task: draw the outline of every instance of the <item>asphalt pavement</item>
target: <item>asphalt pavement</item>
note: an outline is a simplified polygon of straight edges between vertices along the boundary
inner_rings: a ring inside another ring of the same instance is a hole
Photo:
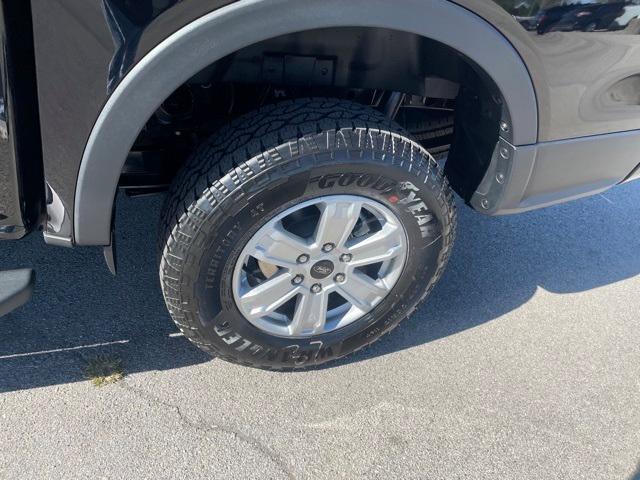
[[[46,247],[37,233],[22,241],[0,244],[0,268],[35,266],[39,278],[32,302],[0,321],[0,479],[204,478],[307,479],[361,478],[444,479],[640,479],[640,183],[577,202],[510,217],[486,218],[460,205],[458,239],[448,270],[426,304],[415,316],[371,348],[321,369],[296,373],[273,373],[232,365],[206,356],[180,336],[166,313],[158,283],[155,247],[156,223],[162,198],[119,199],[117,224],[120,272],[115,278],[109,274],[99,249]],[[98,354],[120,357],[127,374],[119,383],[95,388],[84,376],[83,367]]]

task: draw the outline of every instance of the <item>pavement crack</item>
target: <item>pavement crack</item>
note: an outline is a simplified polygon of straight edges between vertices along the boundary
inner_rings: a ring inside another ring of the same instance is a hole
[[[224,433],[231,435],[260,453],[276,464],[283,473],[288,479],[295,480],[295,476],[287,462],[273,449],[258,439],[240,431],[230,427],[217,424],[210,424],[201,420],[197,422],[189,418],[182,410],[179,406],[156,397],[148,392],[130,385],[124,380],[115,385],[145,400],[157,405],[173,410],[177,415],[181,423],[187,428],[208,434],[213,433]]]

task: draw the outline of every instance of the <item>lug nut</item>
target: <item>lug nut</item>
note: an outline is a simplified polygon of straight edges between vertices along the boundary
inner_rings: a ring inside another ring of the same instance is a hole
[[[315,294],[319,293],[322,291],[322,287],[320,284],[316,283],[311,286],[311,292]]]
[[[304,280],[304,276],[299,274],[295,276],[294,277],[291,282],[293,283],[291,284],[297,285],[301,284]]]
[[[352,259],[352,255],[350,254],[342,254],[340,257],[340,261],[346,263],[351,261]]]
[[[327,253],[332,251],[335,247],[336,246],[332,243],[325,243],[322,248],[323,252]]]
[[[301,254],[297,259],[297,263],[302,264],[307,263],[309,260],[309,255],[305,254]]]
[[[335,275],[334,280],[339,283],[340,283],[344,282],[346,278],[345,274],[341,273],[339,273]]]

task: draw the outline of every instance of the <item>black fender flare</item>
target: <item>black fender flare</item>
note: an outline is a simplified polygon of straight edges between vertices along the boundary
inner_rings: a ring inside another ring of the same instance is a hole
[[[76,187],[74,209],[74,240],[77,245],[110,245],[113,203],[121,170],[134,141],[146,122],[163,101],[178,87],[202,69],[227,55],[252,44],[281,35],[312,29],[346,26],[385,28],[417,34],[446,44],[472,60],[490,76],[502,93],[511,122],[511,140],[516,146],[536,143],[538,131],[538,112],[534,87],[526,66],[520,56],[506,38],[488,22],[472,12],[447,0],[323,0],[239,0],[199,18],[169,36],[140,60],[122,80],[107,101],[93,127],[83,154]]]

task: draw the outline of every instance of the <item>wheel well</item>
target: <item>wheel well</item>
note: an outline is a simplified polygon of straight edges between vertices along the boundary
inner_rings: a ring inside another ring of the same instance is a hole
[[[460,167],[448,171],[463,174],[469,161],[473,172],[482,172],[489,161],[485,145],[498,136],[496,125],[501,112],[501,137],[511,145],[528,145],[537,142],[538,117],[535,91],[527,67],[514,48],[500,32],[483,18],[449,0],[404,0],[392,9],[388,0],[326,0],[310,2],[291,0],[238,0],[202,16],[177,30],[146,53],[121,80],[103,107],[89,135],[80,165],[74,201],[73,240],[77,245],[109,245],[112,230],[113,201],[120,179],[130,177],[123,165],[133,163],[145,185],[150,185],[159,168],[148,172],[147,165],[168,164],[170,169],[180,162],[158,162],[145,154],[144,148],[159,149],[163,143],[180,143],[188,152],[204,125],[212,129],[235,114],[219,93],[225,88],[242,87],[242,93],[256,85],[248,83],[201,84],[204,97],[213,97],[212,106],[222,97],[221,115],[214,115],[215,108],[204,108],[208,122],[197,122],[198,128],[184,134],[172,118],[155,118],[162,101],[171,97],[194,79],[194,72],[201,72],[214,65],[219,66],[245,49],[297,32],[311,32],[295,35],[314,39],[313,45],[321,45],[326,41],[317,32],[337,33],[334,28],[359,28],[413,33],[397,35],[411,40],[406,52],[396,47],[392,50],[409,70],[425,80],[436,78],[458,82],[459,92],[454,101],[463,103],[472,115],[457,115],[453,145],[448,163]],[[410,106],[408,102],[426,105],[429,98],[420,96],[419,82],[405,80],[383,65],[390,60],[384,56],[376,63],[364,64],[365,69],[356,69],[358,62],[348,61],[346,88],[338,85],[302,86],[306,94],[316,94],[315,89],[325,89],[324,94],[339,94],[359,81],[380,78],[379,92],[388,92],[399,83],[413,95],[402,106]],[[348,49],[357,58],[368,58],[369,43],[353,35]],[[300,68],[293,69],[295,78],[309,78],[309,59],[294,59]],[[467,199],[474,181],[456,181],[454,174],[448,176],[454,185],[467,185],[467,189],[456,187]],[[172,135],[156,135],[155,126],[163,124]],[[473,122],[466,125],[469,116],[484,127],[475,131]],[[230,97],[242,100],[255,98],[244,94]],[[193,106],[208,105],[197,98]],[[381,72],[379,78],[369,74],[373,70]],[[483,142],[477,146],[469,140],[478,139]],[[283,71],[289,73],[285,57]],[[290,83],[286,74],[282,82]],[[286,93],[295,87],[287,85]]]
[[[201,141],[222,125],[239,115],[280,99],[314,95],[348,98],[380,109],[390,91],[404,94],[396,120],[413,133],[434,153],[448,153],[446,173],[455,190],[467,201],[471,197],[488,167],[499,132],[500,120],[509,115],[498,87],[484,71],[471,60],[447,45],[413,33],[373,27],[337,27],[304,31],[275,37],[238,50],[207,66],[177,88],[148,120],[136,141],[122,170],[120,186],[133,195],[167,188],[176,171]],[[429,124],[434,130],[421,132]]]

